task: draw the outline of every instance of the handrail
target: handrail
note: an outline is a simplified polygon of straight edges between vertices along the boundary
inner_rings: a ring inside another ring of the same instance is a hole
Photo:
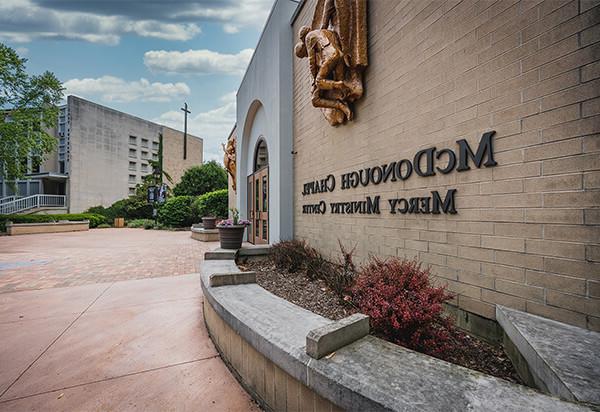
[[[55,207],[60,208],[64,208],[66,205],[66,195],[56,195],[38,194],[30,196],[16,199],[0,204],[0,214],[11,214],[20,213],[24,211],[42,207],[47,208],[47,207],[51,208]]]
[[[2,204],[10,202],[15,200],[20,197],[13,195],[13,196],[9,196],[1,198],[0,199],[0,204]]]

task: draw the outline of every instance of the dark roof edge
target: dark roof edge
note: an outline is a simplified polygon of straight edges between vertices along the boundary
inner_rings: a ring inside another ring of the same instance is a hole
[[[291,18],[290,23],[292,26],[295,22],[295,21],[303,7],[306,3],[306,0],[300,0],[299,4],[296,9]]]

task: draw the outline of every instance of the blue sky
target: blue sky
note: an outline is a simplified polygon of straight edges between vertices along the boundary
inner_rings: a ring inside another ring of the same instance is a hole
[[[183,114],[179,109],[186,101],[192,111],[188,125],[189,132],[205,138],[205,160],[222,158],[220,143],[224,142],[235,121],[235,94],[274,0],[2,0],[0,4],[0,41],[14,48],[27,60],[28,73],[39,73],[50,69],[66,86],[66,94],[74,94],[118,110],[179,129],[183,129]]]

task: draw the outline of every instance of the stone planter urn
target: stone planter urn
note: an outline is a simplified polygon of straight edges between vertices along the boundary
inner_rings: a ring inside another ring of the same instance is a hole
[[[216,222],[217,218],[215,217],[202,217],[203,228],[206,229],[215,229],[216,227]]]
[[[232,225],[228,226],[218,225],[220,245],[221,249],[240,249],[242,245],[244,233],[246,225]]]

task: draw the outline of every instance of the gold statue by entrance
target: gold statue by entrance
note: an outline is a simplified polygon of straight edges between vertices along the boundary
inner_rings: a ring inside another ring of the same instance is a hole
[[[224,165],[229,174],[232,178],[232,187],[235,192],[236,190],[236,139],[237,138],[233,137],[227,141],[227,145],[222,144],[224,152]]]
[[[317,0],[311,27],[302,26],[299,32],[300,41],[295,45],[295,55],[300,58],[308,57],[312,78],[312,105],[321,109],[325,117],[333,127],[352,120],[354,116],[351,104],[363,96],[363,86],[362,75],[368,64],[367,43],[367,0]]]

